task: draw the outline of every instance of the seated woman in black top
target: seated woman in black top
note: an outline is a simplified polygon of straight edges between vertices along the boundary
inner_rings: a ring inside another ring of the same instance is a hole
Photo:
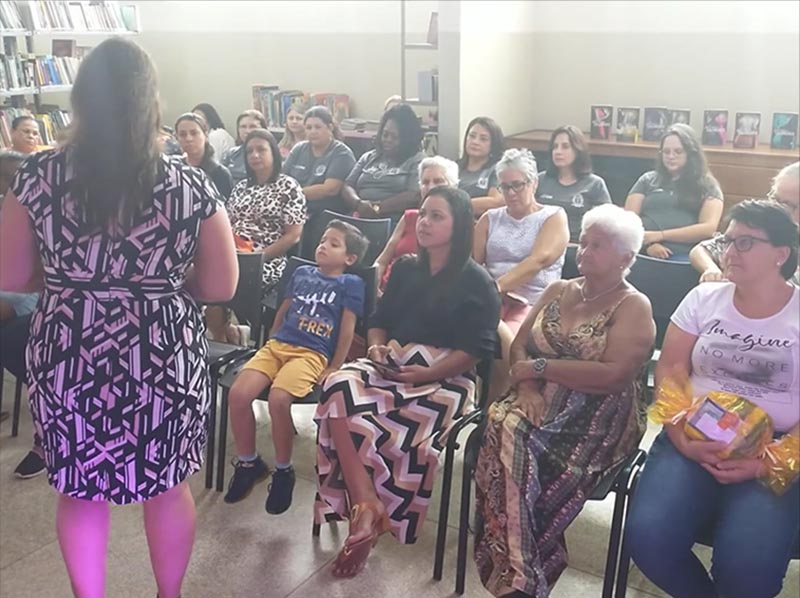
[[[185,154],[186,162],[191,166],[199,168],[205,172],[211,180],[222,197],[226,202],[230,195],[233,185],[230,172],[215,159],[215,151],[209,140],[208,133],[208,124],[202,116],[196,113],[184,113],[176,119],[175,127],[176,135],[181,148]]]
[[[469,196],[463,191],[445,187],[432,188],[422,205],[416,227],[420,255],[401,258],[394,265],[384,293],[369,325],[367,358],[346,365],[326,379],[315,417],[319,426],[317,456],[319,491],[314,520],[319,523],[336,515],[350,518],[350,533],[334,565],[333,575],[350,578],[360,572],[377,535],[388,530],[402,543],[413,543],[417,538],[428,507],[439,454],[452,423],[472,405],[476,380],[472,371],[479,359],[494,356],[501,301],[490,275],[471,258],[473,219]]]
[[[689,251],[696,243],[712,237],[717,229],[723,210],[723,195],[718,183],[709,171],[704,153],[694,132],[688,125],[678,124],[671,126],[662,136],[655,170],[643,174],[631,189],[625,203],[625,208],[639,214],[645,227],[644,252],[651,257],[668,260],[689,262]]]

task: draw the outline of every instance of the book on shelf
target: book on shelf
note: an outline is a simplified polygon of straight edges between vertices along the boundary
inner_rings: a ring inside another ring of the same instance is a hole
[[[613,108],[611,105],[592,105],[590,112],[590,139],[609,140],[612,128]]]
[[[702,144],[707,145],[724,145],[727,141],[728,110],[705,110],[703,118]]]
[[[36,84],[41,87],[60,85],[71,85],[74,81],[80,64],[80,60],[71,56],[62,57],[46,55],[48,56],[36,56],[35,61]]]
[[[761,114],[757,112],[748,112],[738,113],[737,111],[736,116],[734,132],[733,146],[739,148],[752,149],[756,147],[760,130]]]
[[[669,112],[667,108],[661,107],[645,107],[644,112],[644,121],[642,131],[642,141],[659,142],[669,124]]]
[[[277,117],[277,126],[284,126],[286,122],[286,116],[294,104],[303,105],[308,104],[308,95],[299,90],[284,90],[278,92],[274,97],[276,117]]]
[[[29,59],[19,54],[4,54],[0,56],[0,90],[14,90],[22,88],[32,87],[35,84],[33,62]]]
[[[16,2],[4,1],[0,3],[0,28],[8,30],[19,30],[24,29],[25,26],[21,16],[18,4]]]
[[[772,148],[781,149],[793,149],[797,148],[798,127],[798,113],[775,112],[773,115],[772,127],[770,139],[770,144]]]
[[[270,84],[252,84],[253,108],[263,114],[266,119],[269,126],[276,126],[276,117],[274,109],[274,95],[279,91],[279,86]]]
[[[68,1],[36,0],[26,3],[22,16],[29,28],[35,31],[57,31],[94,32],[98,31],[117,32],[139,32],[138,13],[134,4],[123,4],[111,0],[94,2],[80,1]]]
[[[319,105],[326,106],[330,111],[336,123],[340,123],[350,117],[350,100],[348,94],[324,93],[313,93],[310,97],[310,103],[314,105]]]
[[[690,125],[691,115],[691,111],[688,109],[669,109],[669,125],[680,124]]]
[[[634,142],[638,141],[639,135],[640,107],[621,107],[617,109],[617,127],[616,140],[622,142]]]
[[[427,43],[428,43],[434,46],[438,46],[438,12],[435,11],[431,13],[429,21],[429,25],[426,39]]]

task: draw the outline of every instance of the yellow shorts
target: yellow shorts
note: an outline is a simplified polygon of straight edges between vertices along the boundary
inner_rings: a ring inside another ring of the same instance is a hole
[[[311,392],[319,377],[329,362],[324,355],[304,347],[297,347],[271,338],[243,368],[257,371],[268,377],[271,381],[271,386],[285,391],[295,397],[302,398]]]

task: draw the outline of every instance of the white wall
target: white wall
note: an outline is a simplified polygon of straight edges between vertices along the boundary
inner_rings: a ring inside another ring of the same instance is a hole
[[[691,109],[693,127],[698,130],[705,109],[728,109],[731,116],[738,111],[757,111],[762,113],[762,141],[767,141],[773,111],[797,111],[800,104],[800,2],[535,2],[529,23],[536,63],[529,75],[536,90],[533,106],[527,112],[526,125],[518,130],[538,128],[550,129],[565,123],[574,123],[588,130],[590,105],[604,103],[620,106],[662,106]]]
[[[230,130],[239,111],[251,107],[251,84],[256,83],[275,83],[285,89],[296,88],[310,92],[334,92],[350,94],[355,115],[368,118],[379,118],[385,98],[400,91],[400,5],[398,0],[374,0],[363,2],[300,0],[260,2],[228,1],[180,1],[138,2],[143,33],[136,40],[150,52],[158,68],[166,122],[200,102],[211,102],[219,111]],[[430,12],[436,9],[437,1],[416,0],[408,3],[407,25],[410,41],[424,41]],[[435,53],[419,52],[409,56],[409,73],[428,68],[437,61]]]

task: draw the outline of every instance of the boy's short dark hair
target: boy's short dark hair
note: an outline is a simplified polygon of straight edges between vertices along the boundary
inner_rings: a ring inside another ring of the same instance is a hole
[[[353,266],[358,265],[365,255],[370,241],[366,237],[357,227],[338,219],[333,219],[327,225],[325,230],[333,229],[343,233],[345,237],[346,250],[348,254],[355,255],[357,259]]]

